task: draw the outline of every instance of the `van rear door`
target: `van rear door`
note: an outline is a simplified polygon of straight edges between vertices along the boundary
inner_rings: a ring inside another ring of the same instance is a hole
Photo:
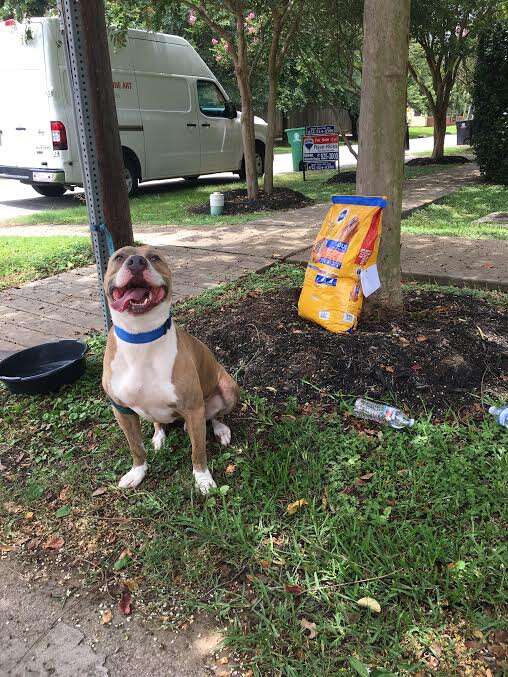
[[[33,21],[26,26],[9,20],[0,24],[0,89],[3,99],[0,109],[0,165],[9,167],[30,168],[51,166],[53,157],[52,135],[50,125],[50,112],[45,63],[44,42],[44,33],[42,23]]]

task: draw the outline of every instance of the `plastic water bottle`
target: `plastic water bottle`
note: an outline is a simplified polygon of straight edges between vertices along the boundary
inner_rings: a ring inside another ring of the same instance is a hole
[[[355,403],[354,412],[359,417],[375,421],[379,423],[387,423],[392,427],[398,429],[405,427],[410,427],[414,425],[415,419],[409,417],[400,410],[389,405],[378,403],[363,399],[357,399]]]
[[[501,407],[495,407],[491,406],[488,411],[495,417],[497,422],[503,427],[508,428],[508,404]]]

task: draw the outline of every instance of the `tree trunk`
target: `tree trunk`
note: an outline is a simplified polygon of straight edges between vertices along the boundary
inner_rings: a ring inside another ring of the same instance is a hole
[[[246,179],[248,199],[253,200],[257,199],[258,193],[258,181],[256,168],[255,149],[255,139],[254,118],[251,87],[250,86],[248,65],[247,58],[247,48],[245,39],[243,14],[241,12],[237,17],[238,56],[234,61],[235,71],[241,98],[242,112],[241,116],[244,157]]]
[[[436,160],[441,159],[444,155],[444,146],[446,130],[446,122],[448,102],[438,98],[436,102],[436,106],[434,112],[433,135],[434,142],[433,143],[432,159]]]
[[[383,225],[378,264],[382,288],[366,300],[365,309],[369,314],[375,310],[380,313],[402,311],[403,303],[402,299],[400,265],[400,232],[402,193],[404,176],[404,145],[409,27],[410,0],[365,0],[364,7],[363,61],[359,131],[359,157],[356,188],[359,195],[371,195],[386,196],[388,203],[383,214]]]
[[[272,30],[272,37],[268,60],[268,91],[267,114],[267,128],[265,152],[264,192],[271,195],[273,191],[273,172],[274,150],[274,144],[276,117],[276,105],[278,85],[278,71],[277,67],[278,51],[278,44],[280,37],[280,22],[276,19],[274,22]]]
[[[101,177],[102,197],[105,222],[112,236],[116,249],[134,242],[121,145],[113,87],[111,67],[105,19],[105,9],[103,0],[86,0],[78,3],[80,9],[83,28],[83,37],[87,58],[91,105],[94,123],[96,149]]]

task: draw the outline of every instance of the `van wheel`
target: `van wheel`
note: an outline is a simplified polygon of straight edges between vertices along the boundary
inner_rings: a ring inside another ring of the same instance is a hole
[[[50,184],[46,185],[42,184],[32,184],[32,188],[38,193],[43,196],[53,198],[58,197],[62,197],[66,191],[66,187],[60,184]]]
[[[190,185],[197,185],[199,181],[199,175],[195,175],[191,176],[185,176],[183,177],[185,182]]]
[[[124,156],[124,165],[125,177],[128,195],[130,197],[134,196],[137,193],[139,184],[139,178],[137,173],[137,169],[134,163],[129,158]]]
[[[264,152],[258,147],[256,147],[255,156],[256,175],[259,177],[263,176],[264,172],[264,163],[265,159],[264,156]],[[238,175],[241,181],[246,181],[245,158],[242,158],[242,162]]]

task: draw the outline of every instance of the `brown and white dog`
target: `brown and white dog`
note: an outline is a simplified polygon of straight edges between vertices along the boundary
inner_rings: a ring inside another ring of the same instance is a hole
[[[223,445],[230,444],[231,430],[219,419],[232,410],[239,398],[239,388],[235,381],[215,359],[210,351],[204,344],[175,325],[171,318],[171,273],[162,253],[150,246],[134,247],[128,246],[118,250],[110,258],[105,277],[104,286],[113,322],[108,338],[103,367],[103,387],[112,402],[114,414],[127,439],[133,457],[133,468],[120,479],[119,487],[134,488],[143,480],[147,470],[146,456],[141,433],[140,416],[154,422],[153,446],[157,450],[161,448],[166,437],[164,425],[183,418],[192,445],[192,464],[196,487],[205,494],[216,485],[207,466],[206,441],[206,421],[211,420],[214,433]]]

